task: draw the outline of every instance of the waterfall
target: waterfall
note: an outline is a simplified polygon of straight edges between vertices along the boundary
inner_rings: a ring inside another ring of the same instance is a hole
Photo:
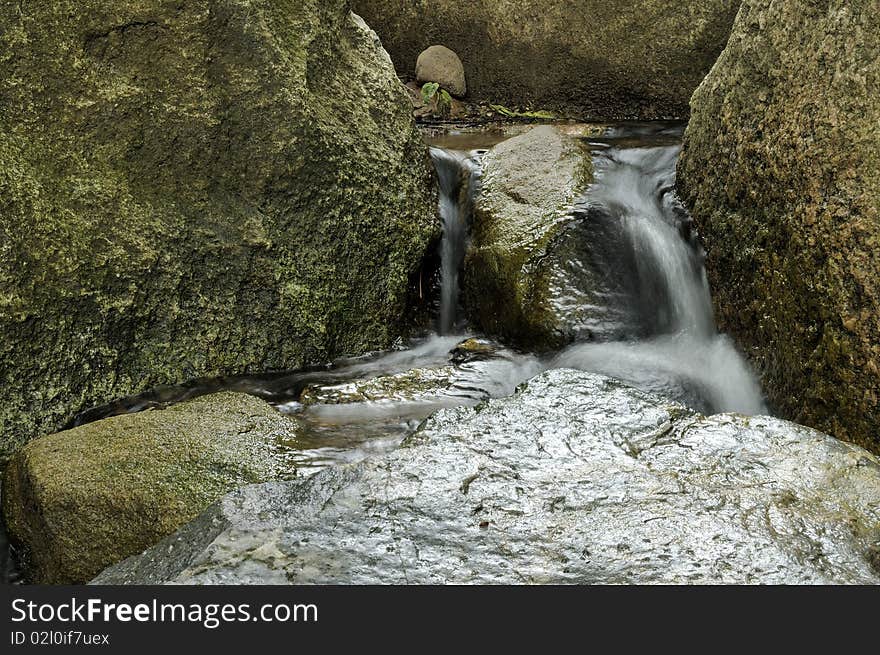
[[[459,294],[459,275],[466,251],[470,216],[477,187],[479,171],[478,152],[470,153],[433,147],[430,151],[438,176],[440,195],[439,212],[443,231],[441,247],[441,295],[438,330],[440,335],[449,334],[456,326]]]
[[[638,304],[634,310],[647,320],[648,333],[686,332],[706,337],[715,331],[709,288],[703,265],[703,253],[686,213],[673,193],[675,166],[680,147],[672,146],[608,151],[596,158],[597,180],[586,199],[601,220],[610,221],[619,241],[615,248],[625,250],[632,267],[630,271],[614,270],[615,275],[631,276],[633,284],[629,302]],[[605,240],[604,248],[614,247]],[[617,268],[616,262],[610,261],[611,268]],[[606,258],[608,253],[595,253]]]
[[[748,366],[729,339],[717,333],[703,261],[704,255],[688,214],[674,193],[675,163],[680,146],[610,148],[594,156],[595,181],[575,211],[585,223],[594,265],[610,286],[604,296],[612,306],[606,309],[609,315],[624,317],[595,342],[574,345],[556,357],[553,365],[585,369],[626,380],[642,388],[677,397],[706,412],[733,411],[756,415],[766,412],[760,388]]]

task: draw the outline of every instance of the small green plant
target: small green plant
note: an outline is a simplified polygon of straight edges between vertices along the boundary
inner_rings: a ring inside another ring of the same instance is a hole
[[[434,82],[430,82],[423,85],[421,89],[421,96],[423,101],[430,109],[435,116],[442,117],[446,117],[451,113],[452,105],[452,97],[446,90],[441,88],[439,84]]]
[[[425,104],[430,104],[432,100],[435,96],[440,88],[440,84],[433,82],[428,82],[423,85],[421,89],[421,95],[422,99]]]
[[[437,105],[438,111],[441,115],[446,116],[450,114],[452,106],[452,99],[450,94],[444,89],[440,89]]]
[[[494,104],[489,107],[497,113],[509,118],[537,120],[552,120],[557,118],[557,116],[551,112],[542,110],[522,112],[512,110],[500,105],[494,105]]]

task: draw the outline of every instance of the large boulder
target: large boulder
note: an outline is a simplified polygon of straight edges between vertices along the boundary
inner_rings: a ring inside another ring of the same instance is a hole
[[[142,551],[185,524],[226,493],[244,485],[291,476],[295,471],[287,464],[282,444],[296,442],[297,425],[259,398],[228,392],[206,396],[162,410],[114,417],[31,441],[10,460],[4,479],[3,510],[10,536],[22,555],[30,581],[45,584],[83,583],[107,566]]]
[[[413,124],[408,99],[374,33],[349,10],[348,1],[195,0],[181,4],[159,0],[101,0],[24,3],[3,0],[0,13],[0,299],[0,460],[33,436],[57,430],[79,410],[154,386],[200,376],[289,368],[389,345],[401,327],[411,277],[438,232],[434,178],[427,151]]]
[[[474,207],[470,246],[465,258],[462,280],[463,303],[471,321],[488,333],[518,345],[540,349],[557,347],[569,340],[575,325],[582,322],[581,313],[589,310],[590,302],[567,302],[569,296],[589,294],[595,283],[588,268],[569,265],[583,248],[577,234],[566,228],[572,223],[571,211],[575,201],[593,179],[590,152],[575,138],[552,126],[542,126],[498,144],[484,156],[480,191]]]
[[[596,0],[352,0],[353,8],[377,31],[402,76],[412,77],[419,53],[433,44],[441,44],[455,51],[463,59],[470,98],[513,106],[527,105],[587,117],[652,119],[688,115],[688,100],[725,45],[740,0],[667,2],[659,0],[644,0],[637,2],[612,2]]]
[[[748,0],[743,4],[727,48],[692,100],[693,112],[679,166],[679,188],[699,226],[708,250],[707,264],[721,328],[734,334],[761,374],[770,402],[785,416],[880,452],[880,45],[880,7],[875,0],[816,2],[786,0],[770,3]]]
[[[557,369],[530,380],[517,395],[487,402],[475,408],[443,409],[409,440],[389,457],[326,470],[305,481],[254,485],[229,494],[194,521],[150,550],[108,569],[94,580],[98,583],[363,583],[367,584],[472,583],[878,583],[877,555],[880,538],[880,460],[865,451],[804,427],[773,418],[732,415],[700,416],[674,403],[593,374]]]

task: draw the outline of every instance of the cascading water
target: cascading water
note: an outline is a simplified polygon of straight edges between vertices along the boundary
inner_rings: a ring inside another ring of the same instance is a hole
[[[509,137],[503,133],[458,134],[452,149],[430,148],[440,185],[439,213],[443,228],[441,251],[441,298],[436,335],[409,343],[407,348],[381,355],[338,361],[333,367],[266,377],[227,378],[159,390],[83,413],[73,424],[180,401],[205,393],[229,389],[261,396],[286,412],[299,414],[320,426],[315,451],[330,447],[334,455],[358,448],[373,433],[389,432],[394,421],[399,421],[397,436],[406,432],[414,417],[423,417],[434,408],[509,393],[521,382],[549,367],[572,367],[606,374],[684,402],[704,412],[735,411],[751,414],[767,413],[758,384],[730,340],[716,332],[700,246],[691,221],[673,192],[682,127],[657,125],[613,127],[590,144],[596,179],[574,208],[569,225],[582,247],[574,248],[552,281],[561,310],[576,306],[586,310],[584,325],[573,332],[578,342],[558,354],[543,357],[497,348],[490,360],[454,366],[455,372],[447,371],[455,391],[425,392],[415,404],[379,397],[375,404],[302,406],[300,393],[311,385],[339,385],[450,365],[450,349],[467,336],[468,326],[458,319],[458,279],[468,244],[468,229],[480,184],[482,149]],[[585,295],[570,280],[587,269],[598,287]]]
[[[479,167],[478,152],[470,153],[433,147],[430,150],[438,176],[440,196],[439,212],[443,231],[441,250],[441,297],[438,324],[439,335],[449,334],[456,325],[459,293],[459,274],[467,248],[468,228],[474,197],[477,191]]]
[[[567,227],[576,235],[578,245],[563,262],[552,281],[562,311],[578,308],[586,319],[572,334],[580,341],[556,355],[541,357],[490,344],[490,353],[460,360],[453,354],[468,335],[468,326],[458,319],[459,276],[468,244],[468,229],[479,188],[481,149],[510,136],[502,131],[473,141],[461,134],[450,144],[459,149],[430,148],[440,185],[439,213],[443,229],[441,252],[441,300],[436,334],[409,342],[403,349],[335,362],[334,366],[263,376],[199,380],[189,385],[163,388],[82,413],[71,425],[177,402],[206,393],[228,389],[260,396],[297,420],[301,427],[287,457],[303,476],[335,463],[356,461],[392,450],[427,416],[441,407],[472,405],[488,398],[512,394],[517,385],[548,368],[571,367],[602,373],[686,403],[706,413],[732,410],[755,415],[766,412],[757,382],[731,342],[716,332],[700,246],[689,218],[673,193],[681,127],[629,126],[610,128],[603,139],[591,142],[596,180],[576,206]],[[16,582],[18,576],[0,525],[0,579]],[[584,274],[598,286],[585,293],[571,279]]]
[[[729,339],[716,332],[701,248],[689,217],[674,193],[675,165],[680,147],[676,146],[612,148],[594,154],[595,182],[576,208],[575,215],[584,222],[594,265],[610,287],[604,296],[612,306],[605,313],[619,318],[615,324],[606,326],[605,340],[572,346],[554,359],[553,366],[567,366],[603,373],[678,398],[706,412],[735,411],[750,414],[766,413],[760,389],[750,370]]]
[[[488,398],[512,394],[517,385],[548,368],[569,367],[602,373],[686,403],[706,413],[737,411],[749,414],[766,413],[759,386],[733,344],[715,329],[701,248],[689,218],[673,192],[681,127],[627,126],[609,129],[604,138],[591,142],[596,180],[574,209],[566,229],[576,234],[578,246],[565,257],[552,281],[560,310],[586,317],[571,336],[581,340],[558,354],[544,357],[513,351],[497,344],[460,358],[455,355],[467,335],[467,325],[458,320],[459,276],[467,248],[472,209],[479,190],[481,150],[464,150],[485,147],[510,136],[505,132],[480,136],[479,145],[460,134],[451,145],[462,150],[430,149],[441,186],[439,212],[443,230],[441,250],[441,296],[437,334],[413,341],[399,350],[335,362],[334,366],[262,376],[201,380],[178,387],[167,387],[85,412],[71,423],[75,425],[120,413],[158,407],[224,389],[261,396],[300,423],[297,440],[286,456],[303,476],[335,463],[356,461],[392,450],[427,416],[442,407],[476,404]],[[19,581],[19,573],[0,525],[0,579],[7,583]],[[578,289],[571,279],[584,273],[598,288]]]

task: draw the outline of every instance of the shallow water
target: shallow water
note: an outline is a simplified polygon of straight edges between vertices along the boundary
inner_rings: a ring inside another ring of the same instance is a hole
[[[467,229],[475,196],[479,191],[479,164],[483,149],[523,129],[453,130],[429,135],[429,143],[451,143],[461,150],[430,147],[440,182],[439,213],[444,229],[441,257],[441,285],[437,334],[415,339],[389,352],[339,360],[325,367],[279,374],[198,380],[182,387],[167,387],[82,414],[74,425],[119,413],[158,407],[222,389],[258,395],[301,423],[301,438],[290,445],[291,457],[303,475],[334,463],[356,461],[394,448],[426,417],[441,407],[476,404],[483,399],[511,394],[518,384],[548,368],[570,367],[607,374],[649,391],[662,393],[705,413],[732,411],[750,414],[767,413],[759,386],[731,340],[716,333],[700,243],[690,219],[673,192],[683,123],[618,123],[584,139],[593,156],[595,181],[574,206],[570,226],[588,245],[590,262],[568,262],[573,266],[592,266],[608,284],[580,341],[555,354],[541,356],[517,352],[494,343],[494,354],[454,364],[451,351],[462,341],[474,335],[460,317],[457,278],[467,245]],[[556,302],[578,304],[586,300],[562,289]],[[372,395],[359,393],[372,384]],[[401,393],[400,384],[412,387]]]
[[[442,407],[471,406],[489,398],[512,394],[517,385],[544,370],[546,364],[536,357],[513,352],[500,346],[488,357],[456,362],[452,351],[468,334],[433,336],[412,342],[406,349],[370,358],[363,362],[345,365],[323,378],[316,377],[296,398],[275,398],[275,405],[281,412],[296,418],[301,427],[292,458],[301,474],[311,474],[329,465],[355,462],[393,449],[427,417]]]
[[[733,411],[748,414],[767,413],[758,383],[732,342],[716,332],[700,243],[690,219],[673,192],[683,125],[666,123],[613,125],[588,140],[594,163],[595,181],[572,210],[570,228],[585,243],[589,261],[566,261],[567,270],[589,265],[608,288],[592,297],[591,321],[576,332],[581,340],[559,352],[538,357],[484,341],[484,352],[458,352],[455,346],[474,335],[460,317],[457,276],[467,247],[467,230],[474,196],[477,192],[481,150],[508,137],[512,132],[497,129],[430,136],[441,189],[439,213],[444,229],[441,259],[441,284],[437,333],[414,339],[389,352],[343,359],[324,367],[286,373],[192,381],[186,385],[165,387],[80,414],[71,426],[117,414],[156,408],[222,389],[248,393],[265,399],[300,424],[296,443],[285,444],[298,475],[308,475],[333,464],[359,461],[396,448],[428,416],[441,407],[474,405],[486,399],[511,394],[520,383],[549,368],[576,368],[616,377],[645,390],[661,393],[705,413]],[[557,281],[557,303],[581,306],[589,300],[568,290],[564,277]],[[7,582],[15,576],[4,559]],[[440,149],[438,142],[455,149]]]

